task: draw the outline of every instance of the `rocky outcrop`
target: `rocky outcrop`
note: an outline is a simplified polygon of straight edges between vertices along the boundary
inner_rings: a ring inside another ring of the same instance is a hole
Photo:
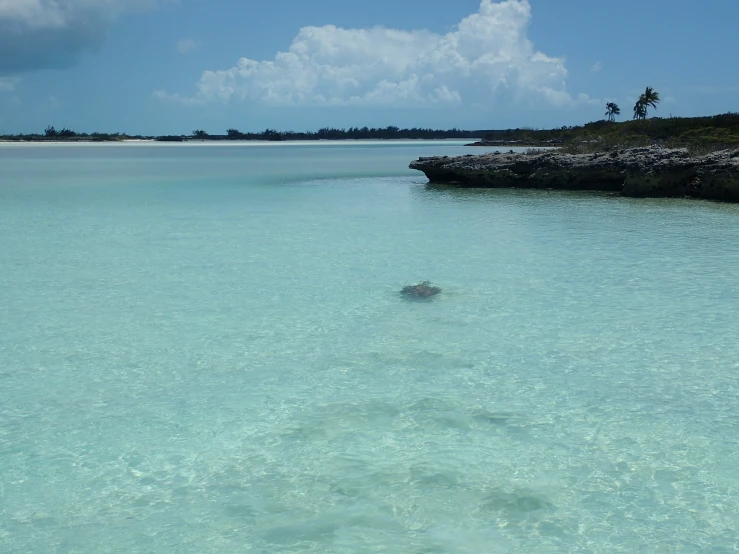
[[[530,142],[514,140],[509,141],[501,140],[486,140],[485,139],[471,143],[463,145],[469,147],[530,147],[534,148],[541,147],[556,147],[561,146],[561,141],[553,140]]]
[[[428,281],[425,281],[418,284],[406,286],[401,290],[401,294],[409,298],[424,299],[428,299],[441,293],[441,288],[434,286]]]
[[[686,150],[651,147],[587,154],[569,154],[554,150],[526,153],[498,153],[452,157],[421,158],[411,163],[410,168],[424,172],[431,182],[473,187],[512,188],[535,188],[560,190],[617,192],[629,197],[690,197],[739,202],[739,150],[726,150],[692,158]]]

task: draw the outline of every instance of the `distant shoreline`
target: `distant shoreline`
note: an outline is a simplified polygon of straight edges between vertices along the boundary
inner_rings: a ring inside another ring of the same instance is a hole
[[[43,133],[0,135],[0,142],[9,143],[59,144],[78,143],[86,144],[143,142],[182,143],[279,143],[283,142],[312,144],[328,141],[350,143],[360,141],[470,141],[465,146],[495,148],[561,148],[572,153],[608,152],[631,147],[660,146],[671,148],[687,148],[696,155],[723,149],[739,147],[739,113],[727,113],[711,116],[690,118],[656,117],[619,122],[605,120],[595,121],[579,126],[548,129],[520,128],[500,130],[473,130],[387,127],[379,128],[362,127],[336,128],[325,127],[314,131],[278,131],[270,128],[260,132],[242,132],[236,129],[228,129],[225,134],[210,134],[198,128],[189,134],[155,136],[120,133],[81,133],[65,128],[58,130],[49,126]]]
[[[126,139],[106,141],[86,140],[14,140],[0,139],[0,145],[110,145],[133,144],[184,145],[196,145],[200,144],[217,145],[259,145],[302,144],[308,145],[325,144],[385,143],[395,143],[456,142],[464,146],[469,146],[463,143],[470,139],[458,138],[434,139],[409,139],[400,138],[396,139],[323,139],[317,140],[299,139],[279,141],[273,141],[262,139],[232,140],[221,140],[191,139],[180,141],[159,141],[155,139]]]
[[[119,142],[132,139],[162,142],[221,141],[229,142],[239,140],[280,142],[287,141],[356,140],[443,140],[447,139],[466,140],[482,140],[491,131],[475,130],[415,128],[401,128],[393,126],[378,128],[363,127],[337,128],[324,127],[315,131],[279,131],[272,129],[256,132],[243,132],[232,128],[221,134],[211,134],[201,129],[197,129],[188,134],[154,135],[131,134],[118,132],[112,133],[92,132],[94,133],[79,132],[66,128],[58,129],[50,125],[43,133],[10,134],[0,135],[0,140],[16,142],[46,142],[50,141],[67,142],[89,141],[94,142]]]
[[[81,140],[63,140],[65,139],[53,140],[40,139],[38,140],[9,140],[11,139],[0,138],[0,144],[87,144],[108,144],[131,143],[147,143],[156,142],[156,139],[132,139],[110,140],[93,140],[89,139]]]
[[[507,147],[538,148],[545,147],[552,148],[561,147],[563,143],[556,141],[535,142],[533,141],[528,142],[520,141],[494,141],[483,140],[465,144],[465,146],[472,147]]]

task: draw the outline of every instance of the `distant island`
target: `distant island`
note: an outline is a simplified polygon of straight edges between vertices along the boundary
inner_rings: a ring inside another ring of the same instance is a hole
[[[242,132],[236,129],[228,129],[225,134],[210,134],[202,130],[196,130],[189,134],[152,136],[130,135],[126,133],[78,132],[65,128],[58,130],[51,126],[42,133],[34,134],[0,135],[0,141],[27,142],[111,142],[133,140],[147,140],[164,142],[219,141],[309,141],[332,140],[439,140],[443,139],[474,140],[467,146],[506,147],[557,147],[571,153],[585,153],[646,146],[658,146],[670,148],[687,148],[691,154],[699,155],[726,148],[739,148],[739,113],[728,113],[714,116],[689,118],[671,117],[636,118],[632,121],[614,122],[612,112],[608,119],[576,126],[547,129],[520,128],[501,130],[475,130],[386,127],[382,128],[352,127],[347,129],[326,127],[315,131],[298,132],[269,129],[258,132]],[[619,109],[615,104],[609,104],[611,108]]]
[[[48,126],[43,133],[0,135],[1,141],[28,142],[110,142],[132,140],[148,140],[165,142],[214,141],[252,140],[257,141],[308,141],[331,140],[370,140],[374,139],[395,140],[403,139],[407,140],[478,139],[496,131],[451,129],[445,130],[426,128],[402,128],[391,126],[381,128],[353,127],[347,129],[326,127],[315,131],[280,131],[272,129],[256,132],[242,132],[233,128],[227,130],[225,134],[210,134],[200,129],[181,135],[133,135],[121,132],[109,133],[96,132],[92,133],[80,132],[65,128],[57,130],[54,126]]]

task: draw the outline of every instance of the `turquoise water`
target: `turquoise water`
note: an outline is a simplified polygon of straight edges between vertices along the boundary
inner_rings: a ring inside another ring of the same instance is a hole
[[[470,153],[457,143],[250,145],[0,146],[0,553],[195,552],[603,553],[624,552],[736,552],[739,541],[739,206],[692,201],[619,199],[602,195],[431,187],[406,165],[419,155]],[[408,302],[396,294],[401,287],[428,278],[444,289],[432,302]]]

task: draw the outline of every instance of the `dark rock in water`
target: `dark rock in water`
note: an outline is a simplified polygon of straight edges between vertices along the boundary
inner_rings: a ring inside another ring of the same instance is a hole
[[[591,190],[617,193],[629,197],[693,197],[706,199],[739,202],[739,150],[724,150],[697,157],[691,157],[687,150],[645,147],[590,154],[569,154],[554,150],[531,153],[495,153],[473,156],[420,158],[411,164],[411,168],[424,172],[431,183],[455,184],[464,187],[519,188],[531,188],[580,191]]]
[[[433,286],[429,281],[425,281],[418,284],[404,287],[401,291],[402,294],[408,297],[417,298],[423,298],[423,299],[432,297],[441,293],[441,288]]]

